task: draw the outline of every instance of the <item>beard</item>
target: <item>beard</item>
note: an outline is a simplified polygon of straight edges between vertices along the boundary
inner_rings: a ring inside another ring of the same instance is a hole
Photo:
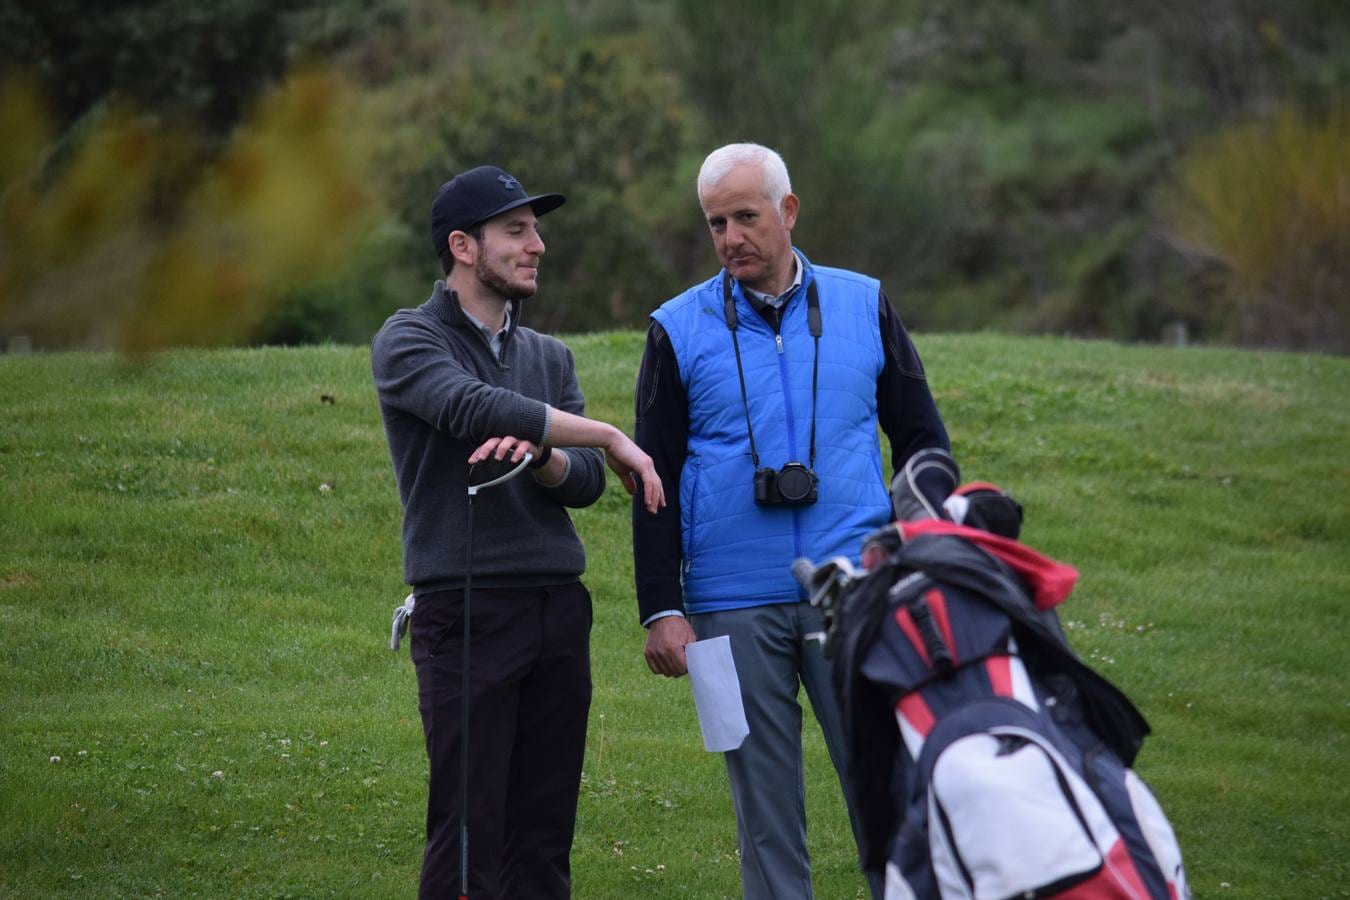
[[[478,280],[485,286],[509,301],[517,301],[532,297],[536,291],[536,286],[528,283],[513,282],[488,265],[485,257],[481,254],[475,265],[475,273]]]

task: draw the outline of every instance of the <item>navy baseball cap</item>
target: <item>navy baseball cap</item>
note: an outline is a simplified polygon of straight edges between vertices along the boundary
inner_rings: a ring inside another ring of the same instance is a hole
[[[430,226],[433,249],[438,255],[446,248],[448,237],[454,230],[465,231],[500,214],[528,203],[536,216],[542,216],[565,203],[565,196],[555,193],[528,195],[518,180],[496,166],[480,166],[459,174],[441,186],[432,204]]]

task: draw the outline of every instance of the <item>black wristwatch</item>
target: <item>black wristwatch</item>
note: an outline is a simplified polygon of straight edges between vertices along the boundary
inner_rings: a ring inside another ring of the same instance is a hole
[[[548,446],[542,448],[537,456],[528,463],[527,468],[534,469],[540,468],[548,462],[552,454],[552,448]]]

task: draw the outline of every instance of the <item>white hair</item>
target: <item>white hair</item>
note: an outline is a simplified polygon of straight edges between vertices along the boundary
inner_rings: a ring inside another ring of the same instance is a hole
[[[697,180],[697,190],[701,205],[704,194],[711,190],[736,168],[745,165],[754,165],[762,171],[764,195],[782,218],[782,201],[792,191],[787,166],[776,151],[755,143],[734,143],[718,148],[708,155],[701,167]]]

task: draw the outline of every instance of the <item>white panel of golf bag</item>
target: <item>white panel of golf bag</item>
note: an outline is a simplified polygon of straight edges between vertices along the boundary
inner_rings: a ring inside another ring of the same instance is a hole
[[[1054,610],[1074,585],[1078,572],[1017,542],[1022,509],[995,485],[977,484],[959,488],[956,464],[944,450],[917,453],[891,486],[898,521],[867,540],[860,573],[841,557],[817,566],[801,560],[793,569],[827,619],[827,644],[844,712],[850,779],[861,821],[860,852],[864,869],[885,874],[887,899],[1035,897],[1172,900],[1189,897],[1179,846],[1169,823],[1148,787],[1129,768],[1150,729],[1126,696],[1081,661],[1068,644]]]

